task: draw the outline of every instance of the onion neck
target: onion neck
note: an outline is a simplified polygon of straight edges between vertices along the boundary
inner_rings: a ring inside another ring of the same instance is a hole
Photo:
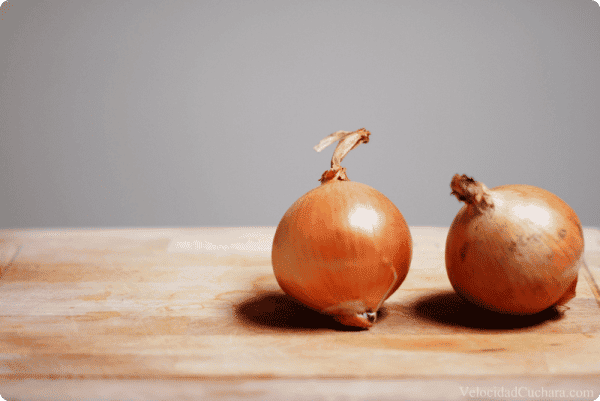
[[[339,142],[334,152],[331,162],[331,169],[324,172],[320,178],[321,184],[332,181],[349,181],[344,167],[341,167],[341,162],[350,151],[362,143],[368,143],[369,141],[370,132],[363,128],[356,131],[338,131],[321,140],[319,144],[313,148],[318,152],[338,140]]]
[[[459,201],[462,201],[469,205],[473,205],[479,210],[485,210],[494,207],[490,191],[485,184],[476,181],[466,175],[455,174],[450,185],[452,190],[451,194],[456,196]]]

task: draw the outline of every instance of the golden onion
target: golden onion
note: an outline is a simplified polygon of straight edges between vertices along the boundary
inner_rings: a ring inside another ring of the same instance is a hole
[[[322,174],[320,186],[306,193],[289,208],[278,225],[274,238],[272,252],[272,263],[275,276],[284,292],[309,307],[322,313],[330,315],[343,324],[365,328],[371,327],[384,300],[396,291],[408,273],[412,254],[412,241],[409,229],[400,211],[387,197],[368,185],[350,181],[340,163],[347,153],[359,144],[368,142],[370,132],[363,129],[353,132],[339,131],[322,140],[315,148],[317,152],[339,139],[339,143],[332,158],[331,169]]]
[[[460,296],[478,305],[497,312],[522,315],[537,313],[552,306],[564,304],[575,296],[575,291],[584,244],[582,226],[575,212],[560,198],[544,189],[527,185],[506,185],[489,189],[485,185],[466,176],[456,174],[451,182],[452,194],[465,204],[454,219],[448,233],[445,252],[446,266],[449,279],[453,287]]]

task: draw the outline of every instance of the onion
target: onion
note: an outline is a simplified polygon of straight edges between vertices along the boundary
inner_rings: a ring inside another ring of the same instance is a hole
[[[543,189],[527,185],[507,185],[489,189],[485,185],[466,176],[456,174],[451,181],[452,194],[465,204],[454,219],[448,233],[445,252],[446,266],[449,279],[456,292],[465,299],[485,308],[499,312],[520,315],[533,314],[554,306],[562,305],[574,297],[584,244],[582,227],[576,214],[565,202],[555,195]]]
[[[275,276],[283,291],[305,305],[322,313],[330,315],[343,324],[365,328],[371,327],[384,300],[395,292],[407,275],[412,255],[412,241],[409,229],[401,213],[391,201],[378,191],[367,185],[350,181],[340,163],[347,153],[359,144],[368,142],[370,133],[364,129],[352,132],[339,131],[322,140],[314,149],[319,151],[334,142],[340,140],[332,158],[331,169],[322,174],[320,186],[310,191],[297,200],[287,211],[278,225],[274,238],[272,252],[272,263]]]

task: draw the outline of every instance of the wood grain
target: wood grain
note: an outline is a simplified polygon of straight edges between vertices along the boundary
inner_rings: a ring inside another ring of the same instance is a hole
[[[10,266],[12,262],[17,255],[20,249],[19,243],[2,238],[0,238],[0,279],[3,274]]]
[[[65,390],[73,385],[82,399],[97,399],[85,389],[106,383],[106,389],[153,386],[182,396],[198,386],[221,399],[235,398],[238,390],[245,398],[280,399],[288,386],[305,389],[297,399],[318,399],[318,385],[346,383],[337,389],[349,399],[363,393],[351,386],[370,386],[374,398],[436,399],[435,395],[446,394],[448,399],[473,399],[457,388],[499,382],[514,385],[587,389],[600,396],[600,307],[594,287],[600,277],[600,230],[585,229],[587,268],[577,285],[577,294],[564,313],[553,309],[528,317],[498,315],[467,304],[452,291],[444,267],[445,228],[412,227],[414,254],[409,274],[399,290],[384,304],[378,323],[369,330],[350,329],[293,301],[278,288],[270,263],[270,242],[275,229],[271,227],[237,228],[73,230],[0,230],[0,309],[0,396],[11,393],[15,399],[44,399],[37,391],[45,385]],[[402,380],[423,391],[413,393],[399,390]],[[30,394],[21,383],[30,383]],[[183,387],[172,385],[180,379]]]

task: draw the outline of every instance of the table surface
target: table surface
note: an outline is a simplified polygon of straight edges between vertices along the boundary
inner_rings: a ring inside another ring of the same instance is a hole
[[[6,399],[248,399],[470,399],[479,398],[566,399],[595,400],[600,394],[600,229],[585,228],[585,261],[580,270],[577,294],[564,311],[548,310],[533,316],[505,316],[482,310],[463,301],[453,292],[444,268],[444,250],[447,228],[411,227],[414,247],[410,272],[398,291],[386,301],[377,324],[369,330],[350,329],[293,301],[281,291],[273,275],[270,256],[274,227],[240,227],[232,228],[161,228],[37,230],[0,230],[0,396]]]

